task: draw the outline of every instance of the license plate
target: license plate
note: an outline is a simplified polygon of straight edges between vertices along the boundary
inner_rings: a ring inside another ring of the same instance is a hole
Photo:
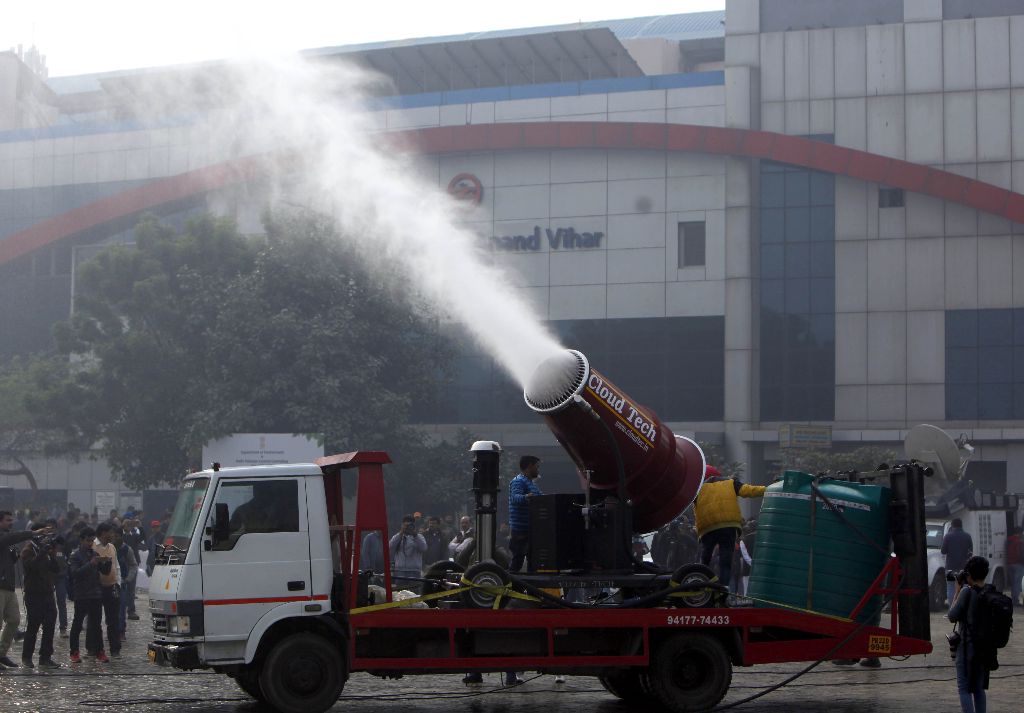
[[[151,663],[155,663],[156,656],[156,652],[153,650],[149,650],[148,653],[148,658]]]

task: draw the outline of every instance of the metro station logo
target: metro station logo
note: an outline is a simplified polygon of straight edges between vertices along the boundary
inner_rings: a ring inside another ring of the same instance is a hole
[[[453,177],[450,181],[447,187],[447,191],[456,201],[479,205],[482,199],[483,189],[482,184],[478,178],[474,175],[469,173],[460,173]]]

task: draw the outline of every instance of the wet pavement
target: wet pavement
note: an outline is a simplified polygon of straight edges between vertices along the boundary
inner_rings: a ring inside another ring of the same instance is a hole
[[[150,638],[149,616],[143,613],[140,621],[129,622],[128,640],[120,658],[103,665],[91,660],[50,673],[15,668],[0,673],[0,709],[6,712],[155,711],[202,713],[260,713],[263,709],[249,698],[226,676],[204,672],[185,673],[156,668],[146,659],[146,645]],[[959,711],[953,665],[947,653],[944,635],[951,628],[941,615],[932,615],[934,654],[901,661],[883,659],[883,669],[841,668],[825,663],[781,689],[733,709],[750,713],[785,713],[791,711],[827,711],[831,713],[886,713]],[[334,710],[349,713],[431,712],[460,713],[534,713],[545,708],[558,708],[560,713],[591,711],[598,713],[650,713],[651,706],[630,706],[607,694],[594,677],[568,677],[565,684],[556,684],[554,677],[526,673],[527,683],[511,689],[502,688],[499,674],[484,675],[484,684],[469,688],[455,675],[412,676],[388,682],[365,674],[354,674]],[[1024,703],[1024,631],[1020,624],[1008,647],[1000,652],[1001,668],[992,674],[988,710],[992,713],[1019,713]],[[738,702],[779,683],[807,666],[786,664],[734,669],[731,689],[722,706]],[[57,639],[55,659],[67,663],[67,639]],[[20,641],[11,650],[12,659],[20,661]],[[1018,618],[1024,622],[1024,610],[1017,609]]]

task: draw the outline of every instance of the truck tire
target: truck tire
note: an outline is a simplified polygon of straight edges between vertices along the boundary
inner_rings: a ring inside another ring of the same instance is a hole
[[[929,588],[929,610],[934,613],[945,610],[946,590],[946,583],[943,572],[940,570],[935,576]]]
[[[259,677],[260,688],[265,697],[265,702],[281,713],[322,713],[332,707],[341,695],[345,682],[344,661],[340,647],[319,635],[305,632],[290,635],[273,646],[263,665]]]
[[[457,562],[449,560],[441,560],[429,566],[424,575],[423,592],[424,595],[438,593],[445,590],[439,581],[446,579],[449,574],[463,574],[465,571],[465,567]],[[439,605],[439,599],[434,599],[427,602],[428,607],[435,608]]]
[[[599,681],[607,691],[621,700],[632,703],[652,703],[652,697],[645,686],[640,671],[625,670],[598,677]]]
[[[502,588],[510,583],[510,575],[506,570],[493,562],[481,562],[471,566],[466,570],[464,578],[475,585]],[[509,597],[498,597],[494,594],[480,589],[471,589],[461,593],[460,597],[464,605],[469,608],[482,609],[490,609],[495,608],[495,602],[497,598],[497,608],[505,608],[509,602]]]
[[[259,682],[259,672],[254,666],[245,666],[232,676],[241,689],[247,694],[258,701],[264,702],[266,698],[263,694]]]
[[[679,567],[673,574],[670,583],[674,586],[685,584],[709,583],[717,580],[717,575],[709,567],[699,564],[690,564]],[[672,601],[685,607],[698,608],[712,606],[717,598],[717,591],[711,588],[703,590],[696,590],[688,596],[673,597]]]
[[[718,704],[728,691],[731,683],[732,665],[728,652],[720,640],[709,634],[695,633],[682,633],[669,638],[657,649],[652,657],[649,672],[645,677],[647,689],[670,713],[689,713],[708,710]]]

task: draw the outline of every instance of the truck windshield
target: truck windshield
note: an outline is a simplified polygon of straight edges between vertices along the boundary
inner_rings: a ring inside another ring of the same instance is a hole
[[[183,551],[187,550],[209,486],[209,478],[194,478],[184,482],[166,533],[166,538],[163,544],[177,548]]]
[[[927,524],[926,537],[927,547],[936,549],[941,548],[943,539],[943,525],[939,524]]]

